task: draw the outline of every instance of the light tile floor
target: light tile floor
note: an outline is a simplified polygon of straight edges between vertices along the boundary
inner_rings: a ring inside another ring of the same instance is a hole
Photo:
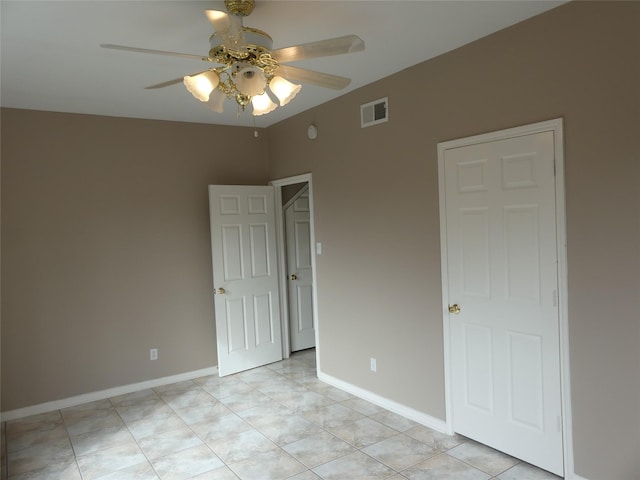
[[[120,396],[75,407],[6,422],[8,480],[45,479],[50,480],[184,480],[272,480],[279,479],[302,480],[325,479],[355,480],[376,479],[403,480],[551,480],[559,478],[463,437],[444,435],[321,382],[316,378],[315,352],[311,350],[292,355],[291,359],[223,378],[214,375]]]

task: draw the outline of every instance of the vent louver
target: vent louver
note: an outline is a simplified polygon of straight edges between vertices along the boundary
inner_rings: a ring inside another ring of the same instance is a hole
[[[367,127],[388,121],[388,97],[387,97],[361,105],[361,128]]]

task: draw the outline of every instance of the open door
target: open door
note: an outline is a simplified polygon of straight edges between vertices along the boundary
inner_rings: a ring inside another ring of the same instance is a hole
[[[223,376],[274,362],[282,359],[282,341],[279,297],[275,219],[274,186],[209,186],[214,299],[219,376]]]
[[[313,312],[313,280],[309,189],[307,184],[287,202],[284,207],[286,250],[286,257],[288,287],[290,346],[291,352],[315,347],[315,334]]]

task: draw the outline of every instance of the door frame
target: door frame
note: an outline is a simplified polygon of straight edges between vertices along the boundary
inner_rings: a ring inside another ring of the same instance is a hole
[[[560,367],[563,451],[565,478],[574,471],[570,384],[569,351],[567,254],[564,162],[563,118],[559,118],[541,122],[438,143],[438,170],[440,225],[443,336],[444,344],[444,362],[446,431],[450,434],[454,434],[453,425],[452,372],[451,363],[449,299],[447,261],[448,257],[447,246],[445,182],[444,166],[445,152],[450,149],[544,132],[553,131],[554,137],[556,216],[556,227],[558,263],[558,295]]]
[[[275,187],[276,217],[276,227],[279,277],[279,291],[280,303],[283,358],[289,358],[291,353],[290,338],[287,281],[286,254],[285,248],[286,242],[281,187],[301,183],[307,183],[309,188],[310,230],[310,242],[312,246],[311,264],[312,268],[312,305],[314,320],[316,355],[317,364],[319,367],[319,354],[320,348],[318,330],[319,324],[317,302],[317,280],[314,215],[314,207],[312,173],[294,176],[269,181],[269,185]]]

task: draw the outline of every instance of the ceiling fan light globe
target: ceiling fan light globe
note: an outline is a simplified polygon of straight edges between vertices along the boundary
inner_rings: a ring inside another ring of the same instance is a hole
[[[251,101],[253,106],[253,115],[258,116],[266,114],[271,112],[277,108],[277,104],[274,103],[266,92],[264,93],[253,97]]]
[[[185,76],[183,82],[187,90],[196,98],[202,102],[207,102],[212,91],[218,86],[220,79],[217,73],[212,71],[208,71],[194,76]]]
[[[241,67],[236,76],[235,83],[239,92],[244,95],[253,97],[264,93],[267,84],[267,80],[262,70],[257,67],[251,66]]]
[[[278,99],[280,104],[280,106],[284,106],[292,100],[297,94],[301,89],[301,85],[294,84],[279,76],[274,76],[269,85],[271,90]]]
[[[226,95],[216,87],[210,95],[207,104],[208,108],[212,110],[217,113],[223,113],[224,107],[224,103],[226,99]]]

